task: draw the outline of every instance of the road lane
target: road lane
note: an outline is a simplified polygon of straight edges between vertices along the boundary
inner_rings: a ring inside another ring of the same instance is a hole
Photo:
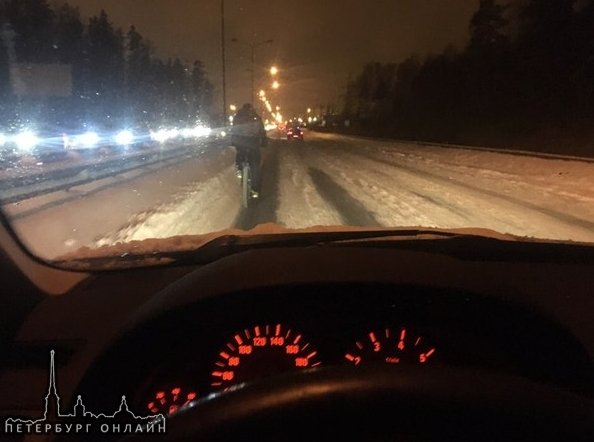
[[[338,188],[368,210],[370,220],[375,220],[384,226],[430,226],[447,228],[466,227],[483,227],[515,235],[565,240],[594,241],[594,200],[590,191],[594,186],[594,165],[587,163],[574,165],[558,160],[546,160],[515,156],[510,164],[511,155],[497,154],[499,162],[495,161],[491,152],[475,152],[472,157],[453,159],[449,149],[436,149],[426,152],[416,146],[401,146],[397,143],[375,142],[355,138],[308,133],[308,142],[302,146],[287,144],[287,148],[297,149],[305,167],[324,171],[326,182],[334,189]],[[558,180],[548,186],[541,176],[559,168],[572,171],[574,177],[562,184]],[[319,193],[328,196],[328,191],[322,182],[317,182]],[[475,157],[485,157],[484,168],[479,167]],[[511,181],[500,179],[504,172],[513,177]],[[494,177],[489,173],[493,167],[499,168],[499,173]],[[294,197],[288,193],[281,197],[290,202]],[[526,181],[522,182],[517,170],[526,174]],[[529,167],[531,162],[536,161],[537,171]],[[374,227],[374,221],[364,224]],[[279,220],[285,219],[281,212]],[[589,181],[589,186],[580,187]]]

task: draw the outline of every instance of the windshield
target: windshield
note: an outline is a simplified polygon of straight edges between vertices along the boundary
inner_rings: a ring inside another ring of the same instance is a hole
[[[143,252],[195,249],[201,242],[229,232],[252,235],[300,230],[426,228],[449,229],[483,229],[527,238],[594,243],[594,0],[403,0],[364,2],[356,0],[303,1],[217,0],[1,0],[0,5],[0,202],[2,213],[24,245],[35,255],[48,261],[89,257],[89,251],[118,258],[144,240]]]

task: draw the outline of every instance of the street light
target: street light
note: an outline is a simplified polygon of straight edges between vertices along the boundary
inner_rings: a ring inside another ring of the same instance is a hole
[[[278,89],[280,86],[279,82],[275,80],[272,84],[272,88],[274,89]]]
[[[278,74],[278,68],[276,66],[272,66],[270,69],[270,73],[273,77],[274,76]]]
[[[255,72],[255,49],[260,46],[267,44],[272,44],[273,40],[271,39],[258,42],[249,44],[251,51],[251,100],[252,106],[254,105],[255,89],[255,78],[254,80]],[[232,38],[232,42],[236,43],[240,43],[237,38]]]
[[[238,109],[237,108],[235,104],[231,104],[229,107],[230,110],[234,112]]]

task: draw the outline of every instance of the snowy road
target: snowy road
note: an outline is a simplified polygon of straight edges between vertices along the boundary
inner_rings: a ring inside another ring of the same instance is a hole
[[[336,135],[306,132],[304,142],[277,139],[270,142],[264,153],[262,196],[255,206],[246,211],[241,208],[239,183],[233,171],[233,153],[231,149],[211,150],[182,163],[156,169],[123,181],[104,184],[94,183],[68,190],[69,196],[48,195],[3,207],[14,220],[16,229],[37,254],[46,257],[55,257],[84,245],[93,247],[134,240],[206,233],[233,227],[248,229],[263,223],[275,223],[291,228],[342,224],[379,227],[419,226],[448,228],[465,227],[489,228],[504,233],[543,238],[594,242],[594,163],[530,157],[498,153],[370,140]]]

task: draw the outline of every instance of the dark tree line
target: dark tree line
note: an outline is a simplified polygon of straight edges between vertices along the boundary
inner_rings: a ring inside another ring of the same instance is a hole
[[[469,44],[461,51],[450,49],[422,60],[415,56],[396,64],[369,63],[357,77],[348,82],[345,99],[344,117],[350,120],[350,130],[362,133],[430,141],[523,147],[556,150],[572,147],[577,152],[594,152],[592,141],[594,137],[594,0],[510,0],[506,2],[494,0],[482,0],[469,25]]]
[[[78,9],[67,4],[51,7],[47,0],[0,0],[0,118],[15,125],[31,122],[53,127],[79,127],[86,124],[108,129],[131,125],[142,125],[193,124],[198,120],[207,121],[213,98],[213,87],[207,77],[203,63],[196,60],[190,67],[178,59],[161,60],[154,55],[154,47],[133,25],[126,31],[114,27],[105,11],[84,23]],[[16,96],[11,86],[9,68],[11,64],[27,65],[28,63],[69,65],[72,79],[72,94],[67,97],[40,97]]]

